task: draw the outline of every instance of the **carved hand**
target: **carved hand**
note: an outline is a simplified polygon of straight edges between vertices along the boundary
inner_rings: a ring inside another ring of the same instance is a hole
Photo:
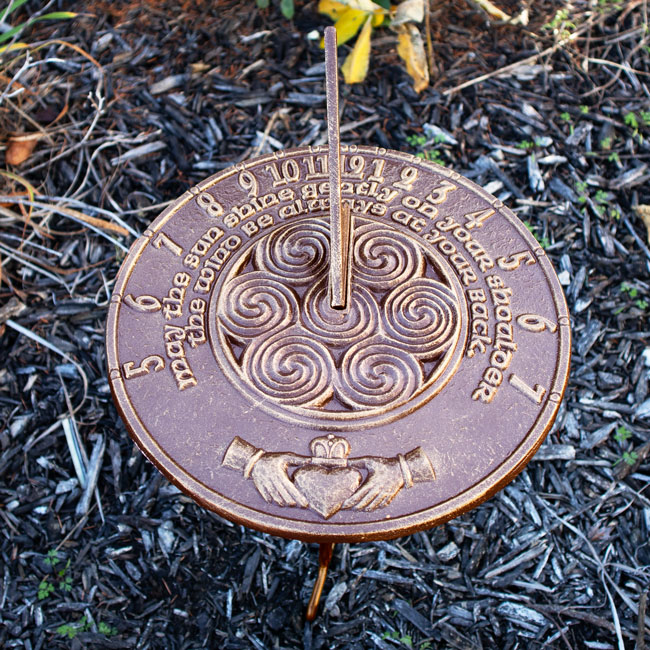
[[[360,488],[344,502],[342,508],[350,508],[372,510],[389,504],[404,485],[404,479],[400,467],[399,459],[395,458],[368,457],[362,459],[363,465],[368,472],[369,476]]]
[[[288,473],[289,466],[305,463],[305,458],[291,453],[270,453],[266,452],[256,462],[251,472],[251,476],[257,489],[263,498],[269,503],[274,502],[281,506],[298,506],[304,508],[308,507],[308,501],[299,491],[289,478]]]

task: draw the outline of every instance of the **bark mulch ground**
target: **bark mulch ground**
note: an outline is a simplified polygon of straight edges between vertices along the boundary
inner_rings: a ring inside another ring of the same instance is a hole
[[[246,530],[198,507],[160,476],[131,443],[111,401],[105,372],[104,325],[113,279],[129,245],[166,204],[206,176],[249,157],[277,148],[326,142],[323,52],[305,35],[329,22],[317,14],[315,3],[299,5],[294,22],[282,18],[276,5],[259,11],[253,1],[73,2],[49,2],[49,6],[83,13],[73,21],[40,23],[22,37],[31,48],[3,55],[0,65],[0,478],[0,645],[4,648],[198,648],[618,648],[650,648],[650,614],[646,598],[650,582],[650,343],[650,256],[642,206],[650,204],[650,42],[646,1],[577,0],[570,5],[548,0],[530,4],[529,26],[490,25],[477,7],[462,0],[433,0],[431,18],[436,71],[432,88],[417,96],[397,57],[395,37],[386,29],[374,33],[371,70],[365,84],[341,88],[343,140],[420,153],[473,179],[507,203],[527,223],[556,265],[572,312],[574,344],[570,384],[554,431],[528,468],[497,497],[447,525],[397,541],[337,546],[326,588],[323,614],[309,625],[303,614],[317,570],[316,548]],[[514,0],[501,5],[515,14],[523,6]],[[36,146],[20,165],[14,162],[31,144]],[[35,11],[41,3],[28,3],[20,11]],[[30,134],[17,143],[11,134]]]

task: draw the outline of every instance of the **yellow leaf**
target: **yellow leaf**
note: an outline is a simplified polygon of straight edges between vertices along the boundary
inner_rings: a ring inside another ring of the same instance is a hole
[[[368,71],[370,52],[370,46],[372,27],[372,16],[369,16],[364,25],[351,53],[347,57],[341,69],[346,83],[351,84],[358,83],[364,80]]]
[[[11,51],[16,50],[25,49],[30,47],[28,43],[22,42],[18,42],[0,47],[0,55],[6,51]]]
[[[379,12],[385,12],[385,9],[371,0],[342,0],[343,4],[344,4],[351,8],[364,11],[368,13]]]
[[[413,23],[407,23],[398,26],[398,45],[397,50],[399,55],[405,62],[407,71],[414,81],[414,90],[419,93],[429,85],[429,73],[423,41],[419,31]]]
[[[349,8],[345,4],[338,2],[334,0],[320,0],[318,7],[318,12],[322,14],[326,15],[335,21]]]
[[[335,27],[337,34],[337,45],[342,45],[357,34],[368,14],[367,12],[361,11],[354,9],[346,8],[335,23]],[[319,44],[322,50],[324,47],[324,37]]]
[[[405,0],[396,6],[395,14],[391,21],[391,25],[395,27],[406,22],[422,22],[424,17],[424,0]]]
[[[386,18],[387,12],[383,11],[382,12],[378,11],[377,11],[373,13],[372,18],[372,25],[373,27],[377,27],[381,25],[384,21]]]
[[[362,11],[355,9],[347,9],[336,22],[334,26],[337,33],[337,45],[342,45],[356,35],[368,16],[367,12]]]
[[[650,242],[650,205],[640,204],[635,207],[635,210],[639,216],[642,220],[647,230],[647,236],[649,244]]]
[[[512,18],[489,0],[474,0],[474,2],[487,12],[491,16],[499,20],[506,21],[510,21]]]

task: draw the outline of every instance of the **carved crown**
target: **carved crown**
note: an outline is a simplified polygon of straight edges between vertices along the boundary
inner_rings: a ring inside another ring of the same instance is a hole
[[[329,435],[313,439],[310,444],[310,448],[313,456],[320,458],[347,458],[350,452],[350,444],[345,438],[339,437],[329,434]]]

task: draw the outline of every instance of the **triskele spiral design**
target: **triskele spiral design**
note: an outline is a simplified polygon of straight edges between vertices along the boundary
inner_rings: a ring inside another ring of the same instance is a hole
[[[223,298],[220,311],[221,324],[232,334],[247,339],[264,336],[275,329],[287,327],[296,317],[298,310],[298,301],[295,292],[278,279],[271,278],[265,272],[252,272],[231,280],[225,285],[222,291]]]
[[[320,406],[332,396],[333,360],[326,346],[317,341],[308,339],[298,327],[277,334],[267,339],[258,339],[249,346],[243,358],[242,371],[258,390],[282,404],[287,405],[298,404],[306,406]]]
[[[340,376],[340,387],[344,400],[370,407],[379,407],[395,403],[402,403],[408,400],[423,383],[422,367],[412,355],[392,345],[372,340],[350,347],[343,359]]]
[[[375,333],[379,322],[379,308],[377,302],[372,293],[362,286],[353,282],[351,286],[349,305],[347,310],[333,309],[330,304],[327,279],[323,278],[309,289],[304,298],[302,308],[302,320],[305,328],[309,331],[309,335],[334,346],[341,347],[353,344],[370,336]]]
[[[388,290],[411,278],[421,276],[424,268],[424,257],[418,245],[409,237],[405,236],[398,232],[379,227],[372,222],[355,229],[355,237],[353,253],[353,270],[355,279],[374,290],[381,291]]]
[[[329,253],[329,230],[327,222],[319,220],[310,220],[296,223],[274,231],[256,246],[254,255],[255,263],[258,269],[281,277],[286,284],[293,285],[302,285],[310,283],[327,269]]]
[[[459,300],[462,290],[435,255],[413,237],[389,225],[356,216],[349,300],[347,310],[332,309],[328,292],[329,225],[327,218],[312,217],[282,225],[253,243],[249,251],[230,267],[217,295],[210,301],[219,344],[212,347],[234,373],[233,378],[257,403],[311,419],[318,417],[335,422],[380,414],[403,405],[438,381],[457,349],[464,312]]]
[[[449,347],[453,341],[453,333],[460,318],[458,302],[452,289],[440,282],[429,278],[416,278],[393,290],[387,297],[384,304],[385,326],[388,334],[420,359],[433,359]]]

